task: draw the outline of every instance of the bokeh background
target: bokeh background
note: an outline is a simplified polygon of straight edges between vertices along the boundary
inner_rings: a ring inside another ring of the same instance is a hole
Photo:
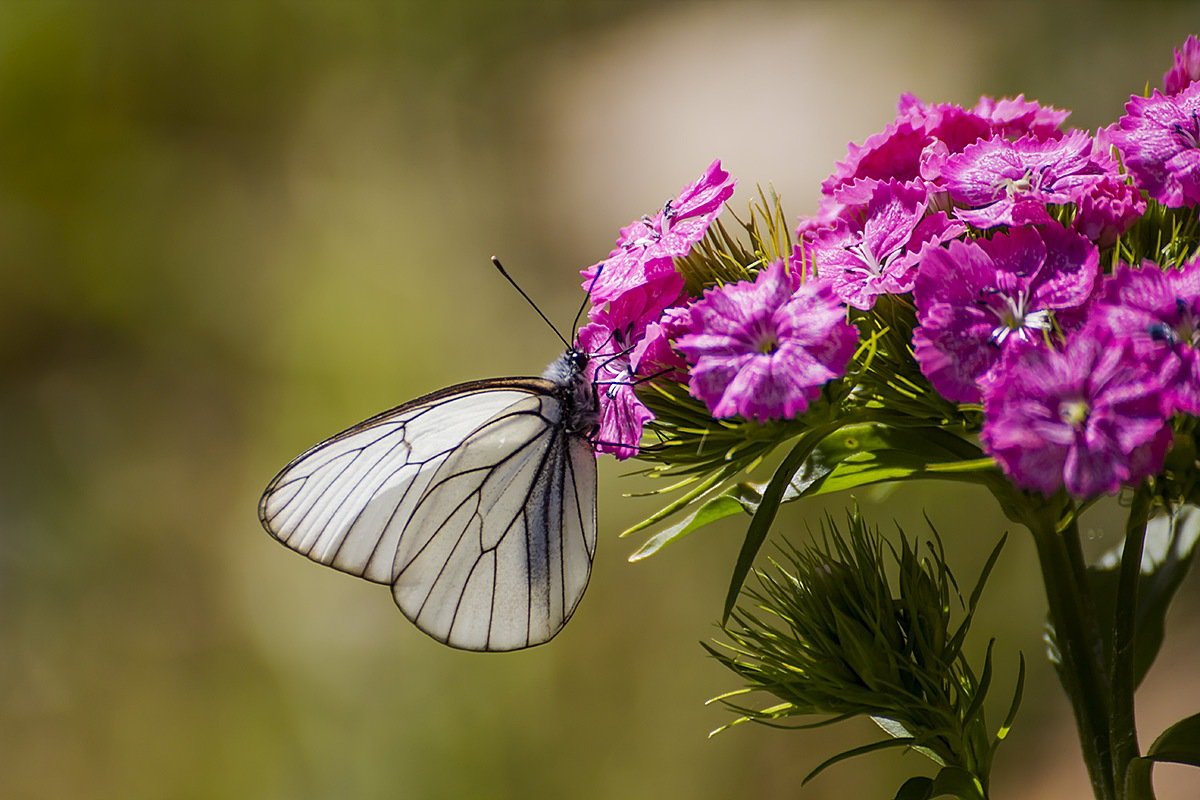
[[[801,777],[832,752],[879,738],[869,723],[792,733],[747,726],[707,739],[729,714],[702,701],[737,685],[698,645],[714,628],[744,522],[712,528],[636,566],[625,562],[638,543],[616,537],[655,503],[621,496],[646,487],[609,460],[601,464],[601,537],[591,590],[572,623],[550,646],[498,657],[453,652],[422,636],[394,609],[387,590],[317,566],[273,543],[259,528],[254,507],[266,480],[300,449],[360,418],[443,384],[485,376],[538,373],[561,345],[488,266],[494,252],[564,327],[581,299],[576,270],[605,256],[620,225],[658,206],[718,156],[741,182],[732,204],[742,207],[758,183],[775,185],[793,215],[814,209],[818,184],[853,141],[883,127],[903,90],[936,101],[1021,93],[1074,111],[1073,124],[1089,128],[1115,120],[1129,94],[1158,83],[1176,45],[1200,26],[1195,3],[727,3],[572,0],[317,2],[6,2],[0,10],[0,798],[796,798]],[[997,764],[995,797],[1082,797],[1088,791],[1067,709],[1041,653],[1042,591],[1027,535],[1015,530],[985,598],[976,629],[997,636],[998,706],[1006,704],[1019,650],[1031,661],[1023,713]],[[923,531],[922,510],[939,526],[961,579],[970,582],[1005,524],[987,495],[932,485],[859,495],[873,520]],[[1195,617],[1200,595],[1192,581],[1169,619],[1170,641],[1139,699],[1144,741],[1197,706]],[[885,755],[834,769],[808,785],[801,797],[889,797],[909,771],[928,770],[919,756]],[[805,525],[850,499],[788,509],[777,535],[803,536]],[[1094,550],[1114,544],[1119,518],[1110,503],[1087,520]],[[1196,797],[1195,774],[1160,769],[1162,797]]]

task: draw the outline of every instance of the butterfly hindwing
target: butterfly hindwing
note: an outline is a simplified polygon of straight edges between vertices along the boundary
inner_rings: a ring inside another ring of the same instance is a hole
[[[393,589],[397,604],[423,631],[455,647],[478,650],[515,650],[550,640],[569,619],[585,589],[595,548],[595,462],[588,442],[563,430],[561,403],[551,395],[532,396],[508,407],[476,430],[439,468],[415,510],[398,551]]]
[[[595,546],[595,461],[588,440],[565,430],[560,386],[542,379],[514,378],[460,384],[384,412],[315,446],[284,468],[264,492],[259,511],[262,524],[279,541],[314,560],[372,581],[392,584],[397,604],[423,631],[455,647],[480,650],[514,650],[547,641],[564,625],[585,590]]]

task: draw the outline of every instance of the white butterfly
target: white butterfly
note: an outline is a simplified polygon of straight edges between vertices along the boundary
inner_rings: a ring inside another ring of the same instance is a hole
[[[572,347],[538,378],[503,378],[462,383],[428,394],[366,420],[318,444],[289,463],[269,484],[259,503],[259,518],[268,532],[286,546],[318,562],[372,581],[389,584],[400,610],[425,633],[455,648],[482,651],[515,650],[541,644],[553,638],[572,616],[588,584],[596,543],[596,463],[591,441],[598,417],[596,389],[584,373],[589,357]]]

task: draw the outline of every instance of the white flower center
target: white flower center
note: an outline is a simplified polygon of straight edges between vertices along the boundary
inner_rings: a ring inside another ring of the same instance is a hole
[[[1002,346],[1007,338],[1014,334],[1025,340],[1029,339],[1029,330],[1049,330],[1052,326],[1052,312],[1046,309],[1036,310],[1029,309],[1029,298],[1027,292],[1023,290],[1015,297],[997,294],[1001,304],[990,304],[989,308],[1001,323],[993,329],[989,339],[998,346]]]
[[[854,271],[864,273],[869,277],[880,277],[900,252],[902,245],[895,248],[891,251],[878,256],[870,249],[865,240],[846,247],[847,251],[851,253],[861,262],[862,266],[850,268]]]

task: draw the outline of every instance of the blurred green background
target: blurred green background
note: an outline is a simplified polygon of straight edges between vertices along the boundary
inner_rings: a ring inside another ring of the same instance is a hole
[[[868,723],[793,734],[748,726],[706,739],[729,715],[702,702],[736,684],[697,644],[711,636],[744,523],[711,529],[637,566],[624,561],[638,544],[615,535],[655,506],[621,494],[646,488],[609,460],[601,463],[601,542],[591,588],[571,626],[548,647],[496,657],[453,652],[422,636],[395,609],[386,590],[317,566],[273,543],[256,522],[257,495],[276,470],[304,447],[358,419],[440,385],[484,376],[539,373],[560,345],[487,264],[494,252],[564,327],[581,299],[576,271],[606,255],[620,225],[658,205],[718,156],[740,181],[739,208],[758,183],[774,183],[793,214],[810,211],[833,161],[891,118],[899,92],[970,103],[980,94],[1025,94],[1075,112],[1072,123],[1089,128],[1115,120],[1129,94],[1157,84],[1184,35],[1200,30],[1195,4],[827,4],[513,0],[509,2],[7,2],[0,4],[0,794],[3,798],[506,798],[797,797],[800,778],[829,754],[879,737]],[[998,763],[996,797],[1073,797],[1087,790],[1067,709],[1041,653],[1042,590],[1025,532],[1015,532],[985,598],[977,630],[998,636],[999,704],[1006,703],[1020,649],[1032,662],[1023,714]],[[987,496],[929,485],[860,497],[873,520],[921,531],[923,509],[943,531],[961,580],[970,582],[1005,524]],[[1140,699],[1145,741],[1200,702],[1193,678],[1200,647],[1179,621],[1200,608],[1197,589],[1187,586],[1170,621],[1173,634]],[[922,759],[894,754],[835,769],[808,786],[802,797],[887,797]],[[788,510],[778,533],[797,535],[840,499]],[[1114,543],[1119,519],[1111,504],[1088,519],[1097,550]],[[1163,797],[1195,797],[1192,775],[1162,770]]]

